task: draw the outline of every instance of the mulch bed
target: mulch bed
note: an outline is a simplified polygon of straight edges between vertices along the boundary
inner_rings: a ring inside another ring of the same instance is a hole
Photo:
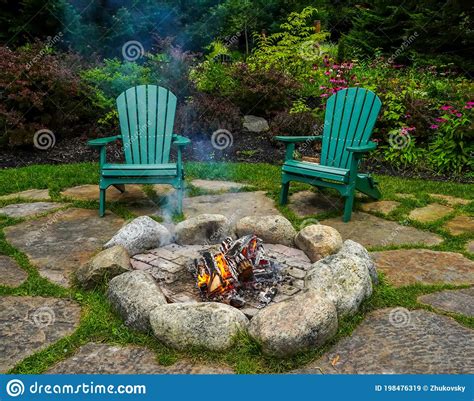
[[[243,131],[233,135],[232,144],[224,149],[217,149],[213,147],[209,136],[197,135],[190,137],[192,144],[185,149],[183,159],[189,161],[208,161],[261,163],[281,164],[284,158],[284,149],[283,145],[274,140],[270,134],[257,134]],[[87,146],[87,136],[59,140],[53,149],[45,151],[38,150],[31,146],[0,149],[0,168],[7,168],[22,167],[37,164],[60,164],[84,162],[98,162],[98,152]],[[437,175],[429,171],[415,171],[411,168],[401,169],[395,169],[389,165],[378,161],[371,160],[364,163],[361,170],[380,174],[411,178],[419,178],[440,181],[473,182],[473,178],[463,177],[454,177],[450,175]],[[117,142],[108,146],[108,154],[107,161],[112,162],[120,162],[124,159],[120,144]],[[315,156],[318,152],[317,148],[308,146],[300,151],[303,156]]]

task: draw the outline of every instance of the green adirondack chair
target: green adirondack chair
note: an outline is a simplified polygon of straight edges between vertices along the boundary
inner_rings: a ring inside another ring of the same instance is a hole
[[[100,179],[99,183],[100,195],[99,215],[104,217],[105,211],[106,189],[112,185],[122,192],[125,192],[125,184],[170,184],[178,190],[178,213],[182,213],[182,203],[184,187],[184,172],[182,162],[182,147],[190,143],[189,139],[173,134],[175,115],[177,100],[175,95],[167,89],[153,85],[142,85],[128,89],[119,95],[116,101],[121,131],[121,135],[91,140],[87,144],[100,149]],[[125,164],[110,164],[106,162],[106,145],[116,140],[122,140],[125,158]],[[170,162],[170,150],[172,145],[177,147],[177,162]]]
[[[357,190],[375,199],[379,199],[381,195],[376,183],[369,174],[363,174],[358,172],[359,163],[365,153],[375,149],[377,144],[370,140],[371,134],[381,107],[381,101],[372,91],[361,88],[349,88],[337,92],[328,99],[322,136],[309,136],[291,137],[279,136],[275,139],[286,143],[286,153],[285,160],[282,170],[282,186],[280,198],[280,204],[286,204],[288,199],[289,183],[293,181],[307,183],[317,187],[327,187],[336,189],[345,199],[343,221],[348,222],[351,217],[355,192]],[[322,140],[322,150],[319,164],[294,160],[295,143],[309,143],[316,140]]]

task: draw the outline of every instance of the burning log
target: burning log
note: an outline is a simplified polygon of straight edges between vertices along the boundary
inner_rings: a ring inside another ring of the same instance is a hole
[[[195,260],[191,269],[203,299],[214,300],[225,298],[232,306],[243,307],[246,302],[242,295],[247,290],[255,291],[260,294],[258,301],[261,307],[265,306],[272,301],[277,292],[276,284],[281,278],[273,262],[266,256],[261,239],[254,235],[248,235],[234,241],[230,236],[222,242],[217,253],[213,254],[208,251],[203,252],[201,257]]]

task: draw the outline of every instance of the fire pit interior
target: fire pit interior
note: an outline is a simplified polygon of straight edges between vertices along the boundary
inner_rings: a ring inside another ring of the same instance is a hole
[[[261,309],[270,303],[278,292],[278,284],[285,281],[282,274],[281,264],[266,255],[262,240],[255,235],[248,235],[235,240],[228,236],[222,243],[217,252],[203,251],[201,257],[197,258],[189,265],[189,269],[195,280],[203,301],[216,301],[228,303],[232,306],[239,308],[249,304]],[[288,276],[286,281],[292,281]]]

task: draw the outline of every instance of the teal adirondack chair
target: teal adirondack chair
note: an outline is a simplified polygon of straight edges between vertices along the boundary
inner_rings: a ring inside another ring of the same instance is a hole
[[[351,217],[355,192],[357,190],[375,199],[379,199],[381,195],[376,183],[369,174],[363,174],[358,172],[359,163],[365,153],[375,149],[377,144],[370,140],[371,134],[381,107],[381,101],[372,91],[361,88],[349,88],[337,92],[328,99],[325,116],[323,136],[307,136],[293,137],[277,136],[276,139],[286,144],[286,152],[285,161],[282,168],[282,186],[280,198],[280,204],[286,204],[288,199],[289,183],[293,181],[307,183],[317,187],[327,187],[336,189],[345,199],[343,221],[348,222]],[[322,140],[322,150],[319,164],[294,160],[295,143],[309,143],[316,140]]]
[[[119,95],[116,101],[121,131],[121,135],[91,140],[87,144],[100,149],[100,179],[99,183],[100,195],[99,215],[104,217],[105,211],[106,189],[112,185],[122,192],[125,192],[125,184],[170,184],[178,190],[178,213],[182,213],[182,203],[184,187],[184,172],[182,162],[182,147],[190,143],[189,139],[173,134],[175,115],[177,100],[175,95],[167,89],[153,85],[142,85],[128,89]],[[125,158],[125,164],[110,164],[106,162],[106,145],[116,140],[122,140]],[[170,150],[172,145],[177,147],[177,159],[175,163],[170,161]]]

